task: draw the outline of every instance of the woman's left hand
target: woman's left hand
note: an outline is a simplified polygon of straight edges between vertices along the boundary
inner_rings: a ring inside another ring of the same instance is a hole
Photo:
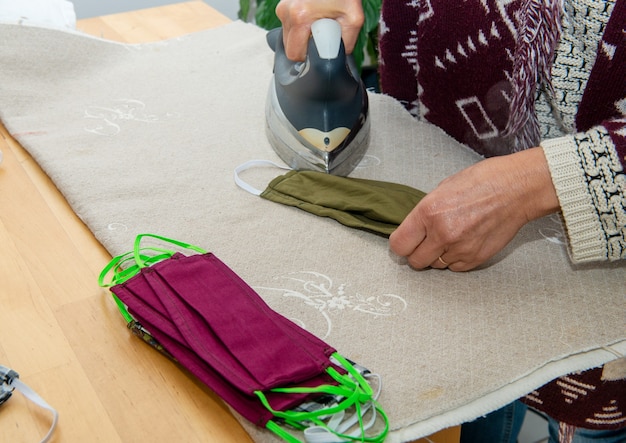
[[[459,172],[443,181],[418,204],[390,237],[390,247],[396,254],[407,257],[410,265],[417,269],[429,267],[438,268],[448,268],[454,271],[465,271],[473,269],[486,261],[506,246],[525,223],[545,215],[558,211],[559,204],[542,148],[534,148],[505,156],[489,158]]]

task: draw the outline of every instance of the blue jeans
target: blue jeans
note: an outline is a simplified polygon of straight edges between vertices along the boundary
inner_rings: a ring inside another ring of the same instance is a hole
[[[626,428],[618,430],[593,430],[581,428],[576,428],[572,442],[573,443],[626,443]],[[549,443],[559,443],[559,423],[555,420],[548,418],[549,439]]]
[[[460,443],[516,443],[518,435],[522,426],[527,409],[526,405],[519,400],[506,406],[472,422],[466,423],[462,425]]]
[[[520,401],[517,401],[472,422],[462,424],[460,443],[516,443],[518,435],[522,426],[527,409],[526,405]],[[626,443],[626,428],[619,430],[605,431],[576,428],[572,443]],[[559,443],[559,423],[549,417],[548,422],[548,429],[550,438],[549,443]]]

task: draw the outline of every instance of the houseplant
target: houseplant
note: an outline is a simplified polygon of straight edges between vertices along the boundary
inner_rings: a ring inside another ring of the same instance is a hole
[[[366,66],[371,70],[377,64],[378,49],[377,45],[378,37],[378,25],[379,21],[381,4],[382,0],[362,0],[365,19],[364,24],[359,36],[353,53],[356,65],[361,69]],[[275,13],[275,9],[280,0],[239,0],[240,8],[238,15],[241,20],[252,22],[265,29],[271,29],[282,26]]]

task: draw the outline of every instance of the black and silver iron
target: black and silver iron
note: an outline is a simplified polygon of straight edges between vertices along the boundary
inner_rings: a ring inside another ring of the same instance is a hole
[[[312,24],[312,37],[309,41],[307,59],[303,62],[294,62],[288,59],[285,53],[281,28],[270,31],[267,36],[268,43],[275,53],[274,74],[269,89],[266,107],[267,136],[274,150],[293,169],[317,170],[336,175],[348,175],[359,163],[368,148],[370,128],[368,96],[353,59],[345,53],[340,26],[335,20],[321,19]]]

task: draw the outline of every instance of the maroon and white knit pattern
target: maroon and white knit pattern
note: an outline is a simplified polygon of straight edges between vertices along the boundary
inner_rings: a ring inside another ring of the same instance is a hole
[[[538,99],[536,106],[538,118],[540,122],[542,138],[552,138],[575,132],[575,122],[576,114],[589,78],[590,72],[589,67],[595,63],[599,45],[603,47],[607,43],[600,43],[614,6],[614,2],[602,2],[586,0],[568,0],[564,5],[561,37],[556,50],[555,59],[551,73],[552,90],[545,90]]]
[[[560,34],[561,0],[526,0],[520,9],[520,29],[515,50],[511,83],[513,90],[510,105],[510,115],[505,131],[506,136],[518,134],[513,147],[516,151],[533,146],[537,146],[540,139],[538,119],[535,110],[535,96],[537,92],[537,83],[542,82],[551,92],[552,88],[550,80],[553,53]]]
[[[513,0],[505,2],[492,0],[467,0],[463,2],[451,2],[444,0],[412,0],[404,3],[383,2],[380,43],[380,65],[382,88],[384,92],[398,98],[412,113],[441,127],[458,140],[487,156],[499,155],[537,145],[539,138],[538,124],[534,111],[535,96],[539,82],[548,80],[553,54],[559,32],[560,0]]]
[[[525,397],[524,402],[529,405],[545,412],[556,420],[588,429],[618,429],[626,427],[626,383],[622,380],[611,381],[602,379],[602,367],[562,377],[531,393]]]

